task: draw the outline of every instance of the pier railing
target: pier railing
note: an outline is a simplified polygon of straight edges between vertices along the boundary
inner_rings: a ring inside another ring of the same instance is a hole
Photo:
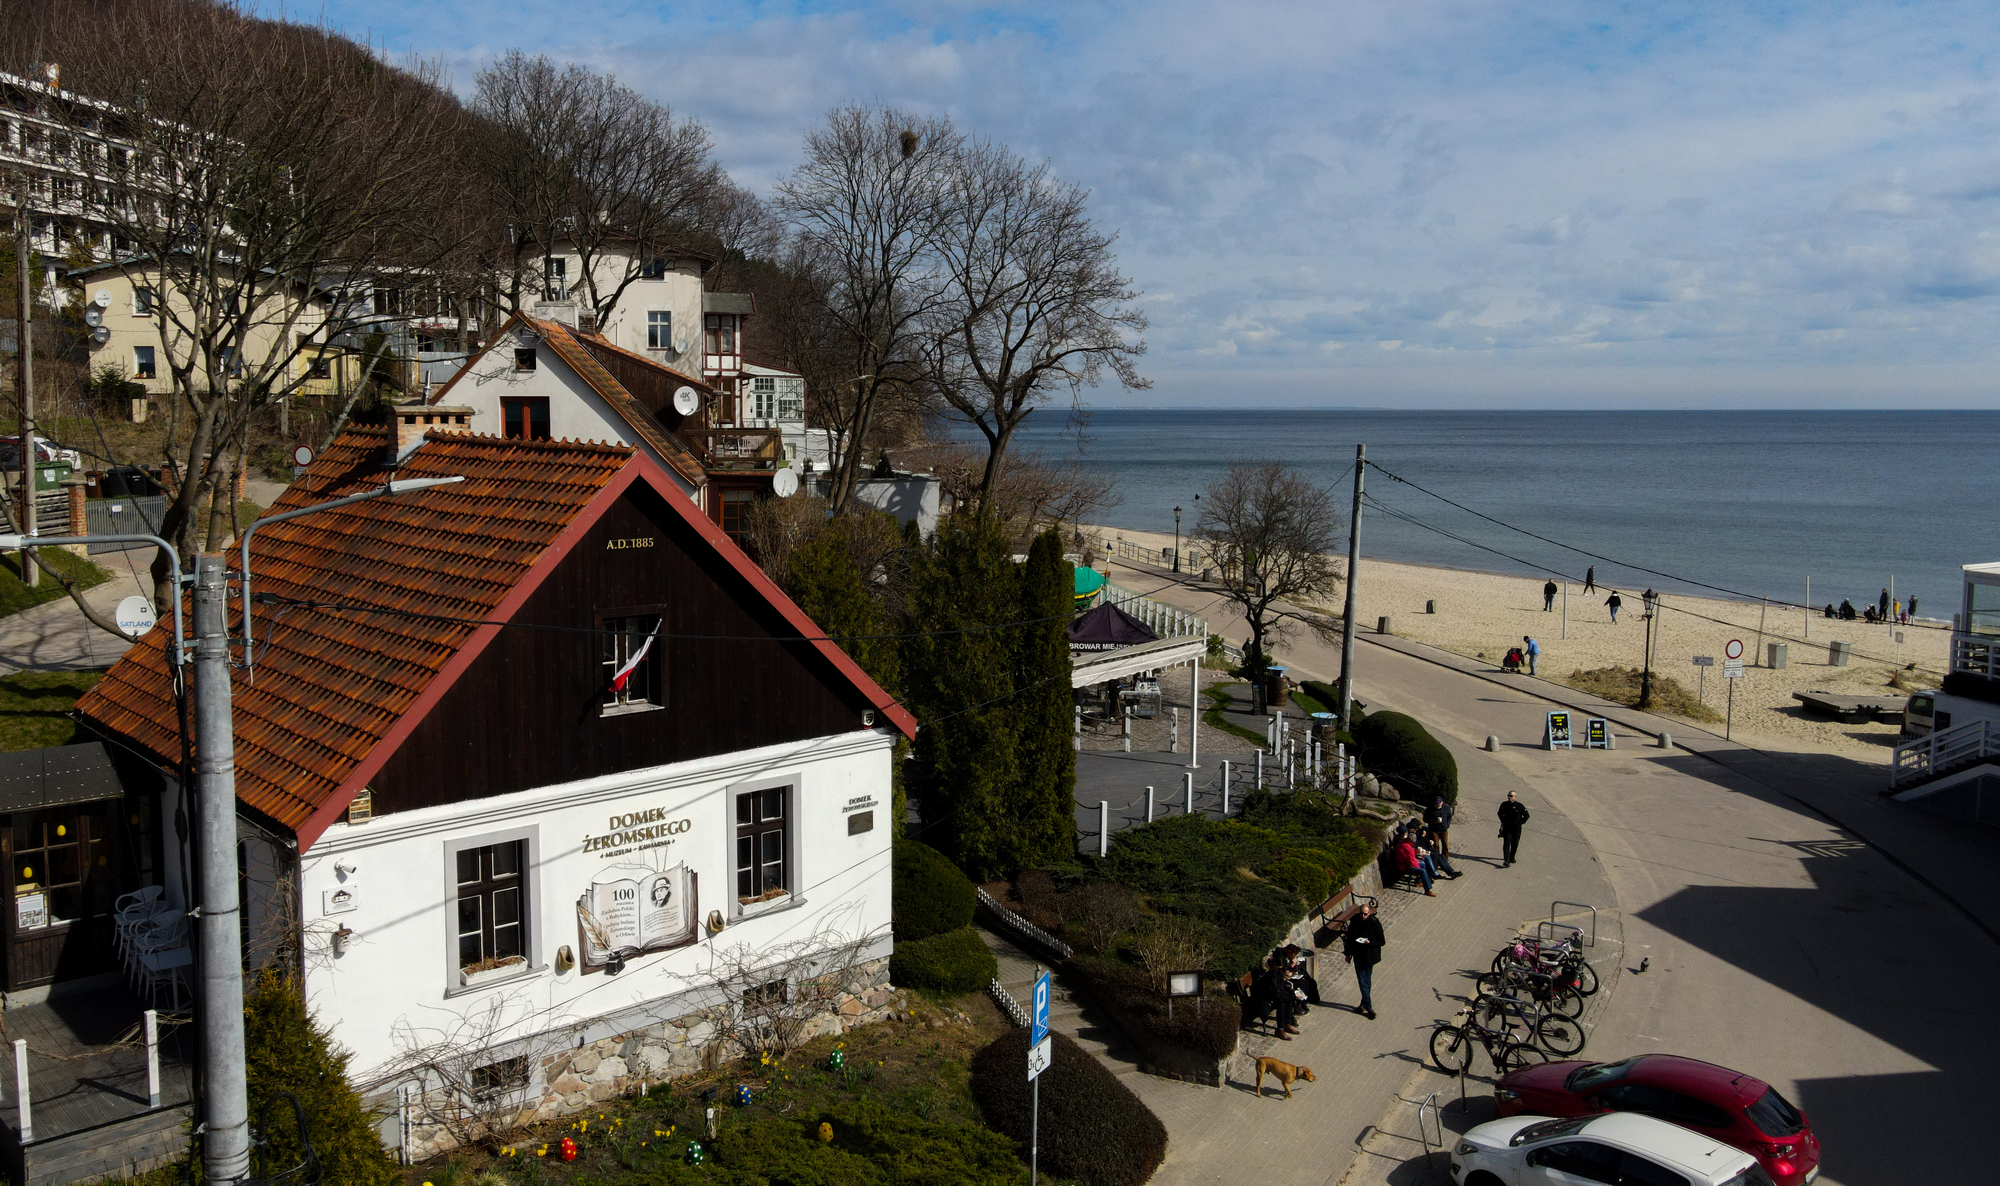
[[[1136,591],[1108,582],[1104,589],[1104,599],[1139,620],[1161,638],[1192,636],[1207,637],[1209,624],[1205,620],[1144,596]]]

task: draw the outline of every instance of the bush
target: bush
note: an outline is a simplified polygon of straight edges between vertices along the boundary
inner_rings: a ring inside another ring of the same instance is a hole
[[[997,962],[992,952],[972,927],[967,926],[924,939],[909,941],[898,940],[891,958],[891,978],[897,986],[955,993],[973,992],[985,987],[997,974]]]
[[[899,942],[925,939],[970,926],[976,904],[975,888],[970,880],[941,853],[926,844],[910,839],[896,839],[894,846],[892,895],[895,939]]]
[[[349,1054],[334,1045],[326,1030],[314,1021],[296,984],[268,970],[257,977],[244,997],[249,1101],[253,1122],[275,1093],[288,1092],[299,1101],[322,1171],[321,1181],[331,1186],[398,1186],[402,1174],[383,1147],[372,1119],[345,1075]],[[271,1105],[269,1163],[274,1171],[296,1164],[302,1155],[289,1109],[281,1099]]]
[[[1167,1135],[1165,1127],[1132,1091],[1065,1034],[1053,1034],[1053,1064],[1040,1076],[1040,1163],[1055,1176],[1070,1178],[1084,1186],[1142,1186],[1165,1158]],[[1030,1139],[1031,1090],[1025,1075],[1028,1030],[1015,1028],[973,1056],[971,1088],[988,1125],[1024,1144]]]
[[[1352,727],[1364,763],[1374,774],[1393,783],[1400,790],[1424,797],[1439,793],[1454,805],[1458,795],[1458,770],[1450,752],[1415,719],[1401,713],[1382,711],[1367,715]]]
[[[793,1186],[1021,1186],[1028,1173],[1007,1136],[975,1125],[923,1118],[871,1101],[863,1101],[794,1119],[728,1119],[715,1141],[704,1140],[705,1164],[691,1167],[678,1158],[653,1171],[649,1180],[658,1184],[703,1183],[712,1186],[763,1186],[777,1181]],[[832,1126],[833,1141],[821,1142],[817,1130],[822,1121]]]
[[[1270,881],[1295,893],[1303,907],[1308,909],[1321,903],[1331,894],[1332,880],[1326,865],[1302,855],[1292,855],[1273,863],[1266,875]]]
[[[1071,959],[1069,968],[1086,979],[1091,996],[1105,1006],[1120,1011],[1125,1019],[1156,1041],[1216,1059],[1226,1057],[1236,1049],[1242,1017],[1240,1002],[1228,995],[1203,995],[1198,1007],[1192,999],[1179,999],[1169,1008],[1164,995],[1148,986],[1145,972],[1111,957],[1078,956]],[[1210,979],[1207,988],[1227,988]]]

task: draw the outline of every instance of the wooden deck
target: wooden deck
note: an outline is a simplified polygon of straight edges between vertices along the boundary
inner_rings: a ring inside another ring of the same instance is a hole
[[[1871,695],[1814,690],[1792,693],[1793,698],[1801,703],[1809,710],[1823,714],[1862,720],[1898,717],[1905,709],[1909,697],[1895,694]]]
[[[0,1016],[5,1045],[0,1112],[0,1144],[15,1182],[25,1186],[49,1186],[150,1169],[184,1151],[191,1075],[181,1050],[194,1039],[191,1028],[162,1017],[160,1048],[161,1106],[150,1105],[141,1006],[120,984],[106,988],[53,997],[45,1002],[6,1009]],[[26,1040],[29,1053],[32,1138],[23,1144],[14,1089],[13,1041]]]

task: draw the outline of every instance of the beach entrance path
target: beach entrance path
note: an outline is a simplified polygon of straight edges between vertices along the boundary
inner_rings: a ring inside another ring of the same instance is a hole
[[[1350,1018],[1335,1016],[1343,1042],[1317,1074],[1353,1102],[1276,1105],[1256,1126],[1275,1146],[1266,1161],[1248,1134],[1205,1134],[1195,1113],[1167,1120],[1189,1160],[1179,1181],[1445,1182],[1442,1157],[1426,1172],[1409,1101],[1457,1089],[1445,1076],[1417,1065],[1430,1016],[1443,1016],[1452,975],[1490,960],[1504,914],[1545,915],[1554,898],[1611,906],[1624,949],[1621,967],[1583,1057],[1607,1060],[1658,1050],[1730,1065],[1774,1084],[1809,1114],[1824,1147],[1824,1184],[1954,1179],[1983,1158],[1982,1078],[2000,1050],[1984,1008],[2000,969],[2000,833],[1955,825],[1879,799],[1880,769],[1828,754],[1767,754],[1673,725],[1677,749],[1658,750],[1638,730],[1663,724],[1544,681],[1484,674],[1475,663],[1391,638],[1364,642],[1357,653],[1359,695],[1423,719],[1458,755],[1464,788],[1453,848],[1476,858],[1497,852],[1491,803],[1497,788],[1516,785],[1533,813],[1517,866],[1502,871],[1468,860],[1468,875],[1403,915],[1377,978],[1378,1032],[1346,1044]],[[1545,712],[1559,704],[1611,717],[1619,749],[1546,752],[1539,745]],[[1219,632],[1242,631],[1213,594],[1183,587],[1155,597],[1210,618]],[[1283,651],[1294,668],[1321,679],[1338,675],[1338,651],[1305,639]],[[1218,1141],[1228,1146],[1211,1177],[1191,1164]],[[1446,1113],[1447,1132],[1483,1116],[1475,1081],[1471,1116]],[[1284,1158],[1283,1146],[1302,1140],[1316,1159]],[[1502,741],[1495,755],[1473,749],[1490,733]],[[1401,1079],[1380,1073],[1388,1061],[1406,1068]],[[1923,1132],[1916,1142],[1881,1137]]]

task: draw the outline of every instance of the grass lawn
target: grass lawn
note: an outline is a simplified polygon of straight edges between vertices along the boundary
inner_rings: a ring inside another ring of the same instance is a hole
[[[1231,689],[1248,687],[1247,683],[1238,682],[1213,685],[1203,691],[1211,703],[1202,716],[1203,722],[1212,728],[1219,729],[1260,746],[1266,741],[1265,735],[1229,721],[1224,714],[1235,702]]]
[[[20,672],[0,678],[0,751],[14,751],[62,745],[71,741],[77,728],[69,712],[77,699],[105,674],[96,670],[68,672]]]
[[[45,573],[38,573],[39,581],[36,587],[30,589],[21,578],[22,555],[16,551],[0,555],[0,617],[68,596],[63,587]],[[57,548],[48,548],[41,553],[49,566],[86,589],[110,579],[111,573],[87,559]]]
[[[745,1060],[712,1072],[654,1085],[647,1096],[624,1098],[517,1134],[501,1148],[462,1150],[408,1169],[408,1186],[608,1186],[613,1183],[670,1184],[840,1186],[1014,1186],[1028,1182],[1023,1150],[983,1124],[968,1087],[970,1056],[1010,1027],[983,993],[942,1003],[914,1001],[910,1020],[880,1023],[815,1041],[780,1064]],[[703,1146],[703,1164],[689,1164],[689,1141]],[[576,1142],[575,1161],[561,1160],[563,1138]],[[838,1048],[845,1059],[841,1071],[830,1070],[827,1058]],[[706,1111],[715,1110],[716,1137],[706,1136]],[[738,1089],[748,1085],[751,1102],[738,1103]]]

